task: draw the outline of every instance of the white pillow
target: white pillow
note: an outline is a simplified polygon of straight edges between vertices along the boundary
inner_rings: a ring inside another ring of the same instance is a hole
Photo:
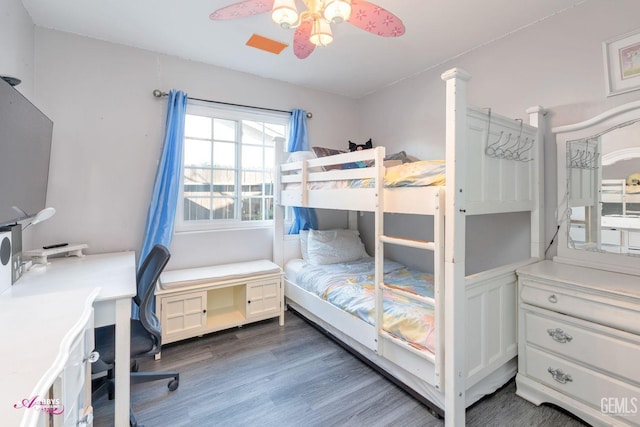
[[[359,236],[359,232],[354,230],[309,230],[307,241],[307,248],[308,262],[314,265],[320,265],[342,263],[354,261],[367,257],[369,257]]]
[[[300,245],[302,258],[306,261],[308,261],[309,260],[308,249],[307,250],[308,242],[309,230],[301,230],[299,231],[300,241]]]
[[[297,151],[295,152],[291,152],[287,160],[287,163],[291,163],[304,160],[312,160],[317,158],[313,151]],[[313,167],[308,169],[310,173],[315,172],[321,172],[323,171],[322,167]]]

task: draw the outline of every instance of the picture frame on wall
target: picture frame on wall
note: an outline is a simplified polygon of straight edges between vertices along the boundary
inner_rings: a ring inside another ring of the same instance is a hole
[[[640,89],[640,29],[624,34],[612,39],[608,40],[603,43],[607,96],[612,96]]]

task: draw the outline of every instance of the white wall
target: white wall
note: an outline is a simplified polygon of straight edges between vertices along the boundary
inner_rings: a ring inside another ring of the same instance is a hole
[[[54,122],[54,130],[48,198],[48,204],[59,211],[51,220],[38,225],[37,244],[60,242],[87,242],[92,253],[130,249],[138,251],[141,246],[145,221],[163,138],[166,102],[152,97],[152,90],[182,89],[193,97],[287,110],[301,108],[314,113],[308,123],[311,144],[340,147],[357,134],[357,113],[355,100],[186,60],[51,30],[37,28],[35,42],[37,97],[38,105]],[[168,269],[272,257],[271,229],[177,234],[171,244],[172,257]]]
[[[549,111],[547,118],[549,127],[582,121],[617,105],[640,99],[640,91],[606,98],[602,45],[604,41],[639,28],[640,4],[637,0],[590,0],[580,6],[548,19],[421,74],[379,91],[359,100],[361,139],[373,138],[374,145],[385,145],[388,152],[404,150],[421,158],[444,158],[445,86],[439,75],[451,67],[462,67],[473,76],[468,85],[469,102],[479,107],[491,107],[494,111],[516,118],[526,119],[525,109],[534,105],[542,105]],[[555,230],[554,210],[556,205],[556,170],[555,138],[548,131],[545,146],[545,191],[547,244]],[[475,253],[479,247],[484,254],[496,250],[498,239],[487,239],[484,233],[477,233],[484,238],[468,241]],[[501,227],[507,230],[507,238],[517,232],[516,224],[523,220],[517,218],[501,219]],[[481,232],[489,223],[486,218],[478,217],[472,220]],[[549,258],[555,253],[555,247],[549,251]],[[447,43],[444,38],[433,43]]]
[[[15,88],[27,98],[33,102],[34,98],[34,49],[35,27],[30,17],[24,8],[20,0],[3,0],[0,15],[0,75],[19,78],[22,82]],[[23,246],[28,247],[33,247],[32,233],[26,232],[23,236]]]
[[[23,81],[17,88],[27,98],[32,99],[34,82],[34,68],[33,64],[34,54],[34,41],[35,27],[30,17],[24,8],[20,0],[3,0],[0,15],[0,75],[16,77]]]
[[[303,108],[315,114],[309,125],[312,144],[342,148],[348,139],[362,141],[372,137],[375,145],[386,145],[389,152],[402,149],[421,158],[442,158],[444,154],[444,85],[439,74],[456,65],[470,71],[469,101],[515,117],[525,117],[524,109],[537,103],[548,108],[550,127],[583,120],[611,107],[640,98],[640,92],[605,98],[601,41],[637,28],[640,2],[627,0],[594,0],[392,86],[357,101],[199,63],[41,28],[35,29],[19,1],[11,0],[0,19],[0,71],[19,75],[24,80],[23,93],[35,92],[35,103],[55,121],[49,202],[59,213],[48,222],[38,225],[36,246],[62,241],[89,243],[89,253],[139,248],[163,133],[165,102],[152,98],[152,89],[181,89],[195,97],[283,109]],[[171,268],[272,256],[270,230],[182,234],[173,238]],[[546,225],[548,241],[555,227],[553,217],[555,205],[555,142],[549,133],[546,145]],[[497,239],[468,243],[490,249]],[[521,219],[515,218],[504,221],[516,231]],[[341,223],[342,217],[333,215],[325,223],[333,225]],[[483,230],[484,218],[475,219]]]

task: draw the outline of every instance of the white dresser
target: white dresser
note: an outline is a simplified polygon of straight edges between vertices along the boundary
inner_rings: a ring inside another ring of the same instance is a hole
[[[592,425],[640,425],[640,276],[622,274],[548,261],[544,261],[519,269],[519,357],[517,380],[517,394],[537,405],[548,402],[568,410]]]

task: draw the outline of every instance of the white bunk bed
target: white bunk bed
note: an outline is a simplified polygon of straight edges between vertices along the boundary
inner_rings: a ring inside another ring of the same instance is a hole
[[[629,208],[628,205],[640,204],[640,185],[627,185],[627,181],[624,179],[602,179],[601,196],[601,203],[621,204],[621,215],[640,215],[640,210],[637,208]]]
[[[376,325],[372,326],[334,306],[285,278],[285,296],[289,305],[350,348],[444,412],[446,425],[464,425],[465,409],[486,394],[493,392],[515,375],[517,350],[516,331],[516,268],[543,258],[542,196],[543,182],[543,150],[542,107],[528,109],[530,124],[493,114],[488,110],[471,107],[466,104],[466,85],[470,75],[460,69],[451,69],[441,76],[446,82],[446,184],[442,186],[383,188],[384,147],[316,159],[280,164],[277,187],[276,238],[283,235],[283,205],[350,210],[350,229],[358,211],[375,212],[375,283],[377,308],[382,305],[383,291],[388,291],[383,281],[384,244],[407,246],[433,252],[434,264],[434,296],[435,348],[433,352],[417,349],[383,331],[381,310],[376,310]],[[530,211],[531,223],[531,259],[470,275],[465,274],[466,216]],[[434,216],[433,243],[384,235],[384,212],[405,213]],[[324,181],[372,178],[375,182],[374,187],[325,190],[310,189],[312,183]],[[299,241],[286,236],[274,247],[274,258],[284,266],[291,259],[299,256]],[[373,160],[372,167],[343,170],[317,171],[323,165]]]

